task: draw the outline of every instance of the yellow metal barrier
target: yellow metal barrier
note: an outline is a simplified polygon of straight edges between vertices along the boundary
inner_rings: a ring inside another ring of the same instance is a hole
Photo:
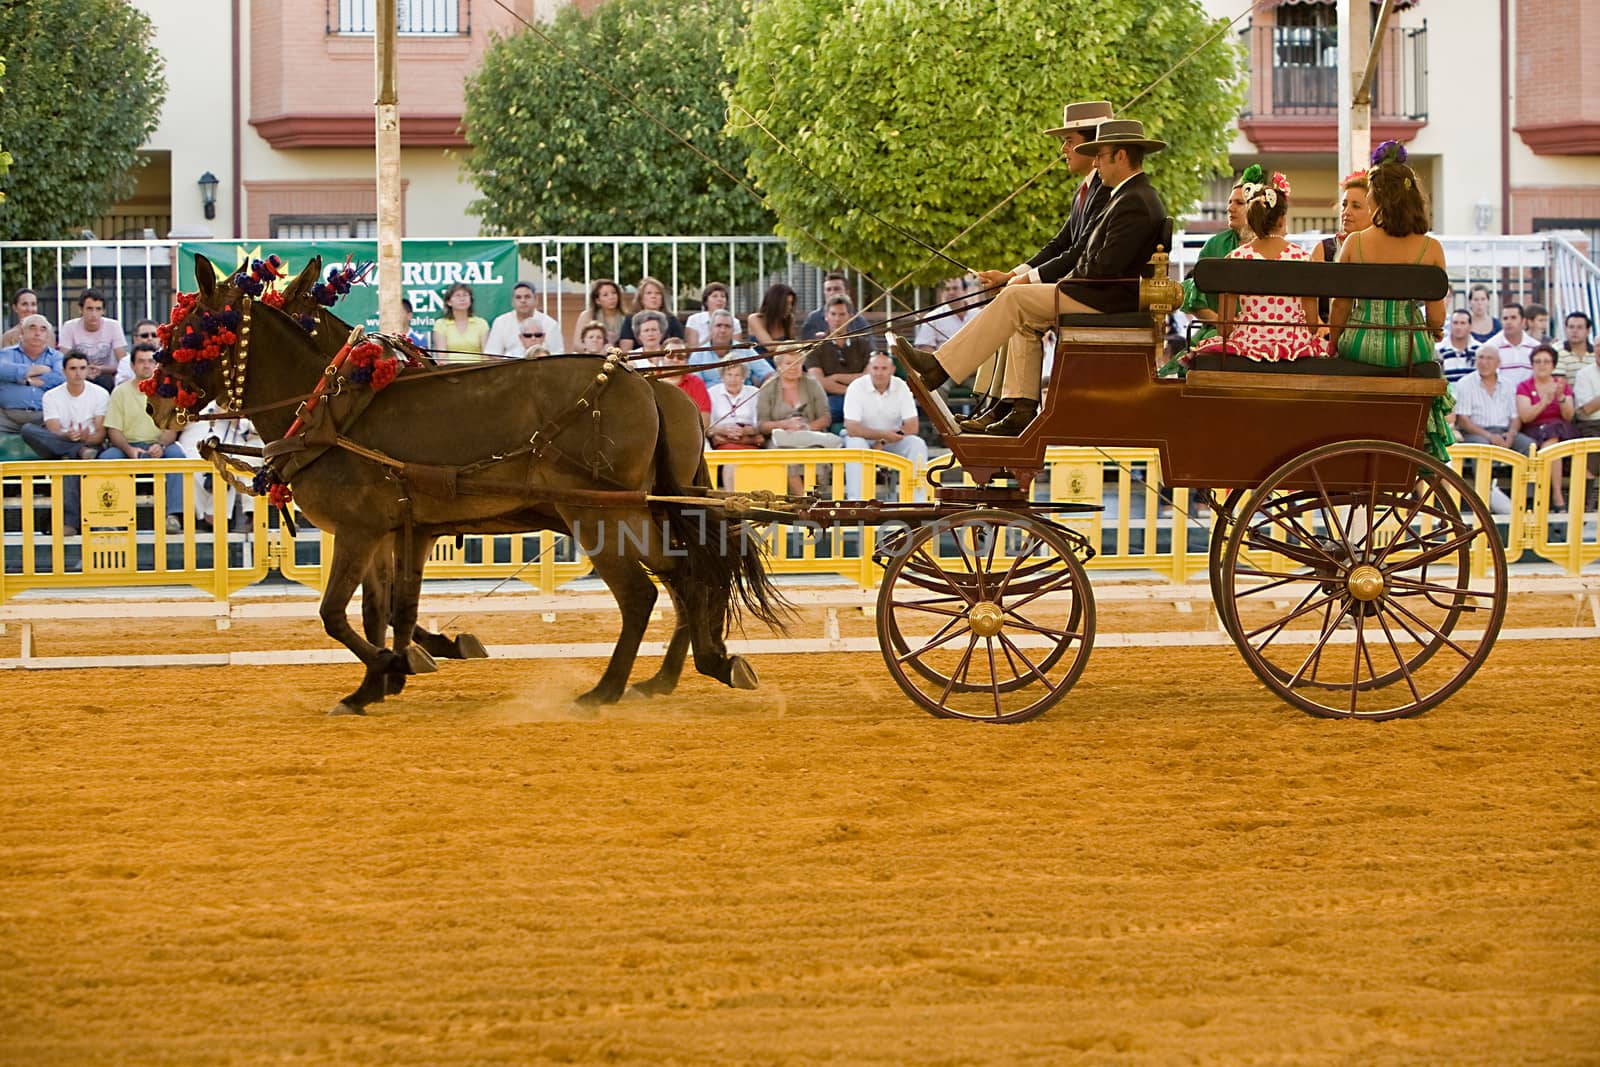
[[[1581,438],[1554,445],[1538,453],[1529,461],[1536,475],[1533,509],[1531,513],[1532,549],[1538,555],[1561,566],[1570,574],[1577,574],[1588,564],[1600,558],[1600,508],[1590,506],[1591,489],[1600,479],[1600,438]],[[1552,518],[1558,463],[1562,466],[1566,505],[1565,536],[1557,538],[1553,531],[1561,520]]]
[[[332,535],[304,530],[295,544],[257,507],[252,534],[230,536],[224,526],[206,533],[194,527],[193,474],[211,472],[203,461],[123,461],[0,463],[0,481],[5,487],[4,566],[0,570],[0,603],[26,590],[121,586],[193,586],[221,600],[276,568],[286,577],[320,590]],[[1055,517],[1084,535],[1097,550],[1091,569],[1138,569],[1181,583],[1205,572],[1209,530],[1187,490],[1173,490],[1163,500],[1158,453],[1150,448],[1051,448],[1033,507],[1048,515],[1054,502],[1103,504],[1104,511]],[[1457,445],[1450,460],[1503,522],[1509,559],[1530,549],[1574,575],[1600,557],[1595,510],[1586,499],[1600,469],[1600,438],[1563,443],[1531,458],[1491,446]],[[862,495],[872,497],[882,471],[896,475],[890,500],[911,501],[919,488],[931,498],[925,474],[906,459],[874,449],[708,450],[707,454],[714,485],[788,493],[793,472],[804,490],[842,499],[848,464],[861,464]],[[518,580],[547,593],[590,570],[568,536],[546,533],[440,540],[426,571],[431,579]],[[837,574],[870,589],[881,574],[870,558],[876,530],[798,522],[765,527],[773,572],[783,574]],[[1552,508],[1552,473],[1558,460],[1569,465],[1571,517],[1564,529]],[[183,474],[183,532],[166,532],[166,474]],[[64,530],[63,483],[81,477],[83,529]],[[1488,553],[1474,558],[1474,573],[1483,574]]]
[[[193,475],[213,471],[209,464],[196,460],[100,460],[92,461],[25,461],[0,464],[4,501],[3,565],[0,569],[0,603],[26,590],[145,586],[191,586],[224,601],[235,591],[260,580],[267,572],[265,509],[257,509],[254,533],[229,536],[225,519],[208,532],[196,528]],[[168,532],[168,475],[180,476],[182,531]],[[69,482],[79,489],[80,523],[69,530],[65,521]]]

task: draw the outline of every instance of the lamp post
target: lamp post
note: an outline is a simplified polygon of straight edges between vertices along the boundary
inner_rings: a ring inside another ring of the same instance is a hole
[[[216,203],[219,180],[213,173],[208,170],[202,174],[198,181],[201,194],[204,212],[204,217],[208,220],[213,220],[216,215]]]

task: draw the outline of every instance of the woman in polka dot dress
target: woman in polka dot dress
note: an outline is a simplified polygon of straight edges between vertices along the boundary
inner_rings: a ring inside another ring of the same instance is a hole
[[[1217,353],[1241,356],[1258,361],[1278,361],[1327,356],[1327,347],[1316,335],[1319,319],[1316,298],[1225,295],[1221,306],[1224,322],[1223,334],[1195,348],[1196,354]],[[1285,239],[1290,187],[1282,174],[1274,172],[1269,182],[1246,187],[1249,228],[1259,236],[1231,252],[1227,258],[1278,261],[1308,261],[1311,253]]]

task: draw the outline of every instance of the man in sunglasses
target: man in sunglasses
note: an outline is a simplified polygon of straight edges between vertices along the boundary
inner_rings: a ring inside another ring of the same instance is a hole
[[[483,350],[486,355],[519,356],[535,344],[548,349],[548,354],[564,354],[566,350],[559,323],[556,319],[536,309],[537,295],[532,284],[520,280],[513,288],[513,310],[496,317]],[[541,334],[537,341],[531,343],[526,334],[535,331]]]
[[[140,319],[133,328],[131,339],[132,345],[149,344],[159,347],[158,325],[152,318]],[[121,357],[119,361],[113,388],[135,378],[131,363],[131,355]]]

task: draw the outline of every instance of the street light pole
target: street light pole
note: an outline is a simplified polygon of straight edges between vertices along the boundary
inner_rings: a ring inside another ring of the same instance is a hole
[[[376,0],[375,57],[376,91],[376,198],[378,269],[378,298],[380,331],[397,335],[402,329],[401,288],[401,235],[403,224],[401,213],[400,146],[396,55],[397,15],[395,0]]]

